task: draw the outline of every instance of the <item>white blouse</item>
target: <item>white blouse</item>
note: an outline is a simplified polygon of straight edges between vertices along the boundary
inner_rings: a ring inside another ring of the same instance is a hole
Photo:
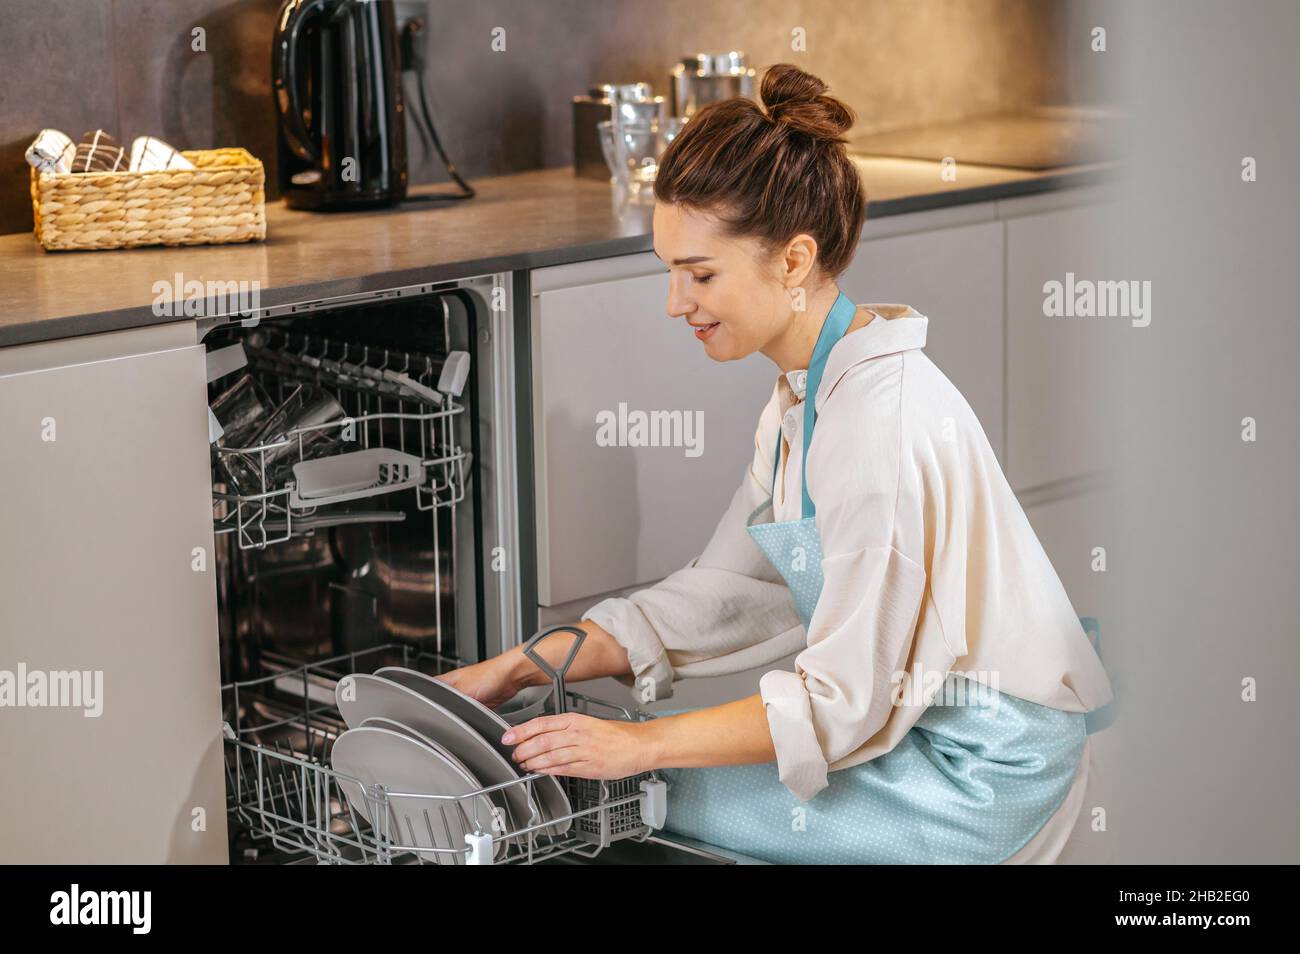
[[[781,376],[758,422],[753,459],[703,554],[662,582],[624,598],[605,599],[583,615],[611,633],[627,650],[633,674],[625,679],[641,698],[666,699],[673,679],[724,674],[768,665],[798,650],[795,671],[771,670],[759,680],[782,781],[798,799],[809,799],[826,785],[826,774],[888,753],[918,720],[949,671],[956,671],[1002,692],[1057,709],[1082,713],[1111,701],[1110,683],[1050,562],[1004,476],[982,428],[965,399],[923,352],[929,320],[906,305],[865,305],[876,316],[833,345],[816,397],[817,421],[808,455],[808,488],[823,549],[824,586],[806,634],[785,583],[745,531],[746,522],[800,520],[803,410],[797,373]],[[783,461],[773,487],[773,465],[779,432],[784,438]]]

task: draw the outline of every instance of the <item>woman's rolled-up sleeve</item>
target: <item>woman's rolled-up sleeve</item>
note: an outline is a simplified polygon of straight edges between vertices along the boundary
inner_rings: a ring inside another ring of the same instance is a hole
[[[754,456],[702,555],[657,584],[624,597],[609,598],[591,607],[582,617],[604,628],[628,651],[631,675],[621,677],[641,702],[671,697],[673,679],[720,675],[768,665],[804,646],[804,633],[785,582],[745,531],[751,514],[770,503],[773,459],[778,418],[776,392],[762,414],[756,434]]]

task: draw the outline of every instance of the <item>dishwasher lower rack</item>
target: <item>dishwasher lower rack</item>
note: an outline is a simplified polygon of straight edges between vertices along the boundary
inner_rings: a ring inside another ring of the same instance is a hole
[[[285,861],[348,864],[533,864],[567,854],[592,858],[612,843],[626,839],[646,840],[664,822],[666,785],[653,773],[606,781],[560,777],[572,810],[567,815],[521,818],[512,816],[507,790],[514,787],[527,792],[529,806],[543,805],[545,777],[537,773],[461,795],[425,795],[390,792],[334,771],[328,760],[333,742],[346,727],[333,701],[333,684],[346,673],[399,656],[405,664],[443,672],[458,662],[396,644],[283,670],[223,687],[223,696],[233,703],[233,719],[224,724],[228,816],[232,832],[256,855],[264,848]],[[568,690],[563,695],[570,710],[600,717],[642,721],[650,715]],[[474,805],[486,797],[494,804],[492,824],[480,827]],[[363,793],[364,815],[353,808],[346,792]],[[455,833],[464,833],[464,847],[445,847],[455,840]],[[571,823],[563,834],[553,831],[567,821]]]

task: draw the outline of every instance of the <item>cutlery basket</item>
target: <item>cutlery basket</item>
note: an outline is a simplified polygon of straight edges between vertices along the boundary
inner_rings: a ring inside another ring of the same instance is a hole
[[[92,250],[157,245],[174,246],[246,242],[265,239],[266,226],[263,164],[241,147],[181,152],[196,168],[141,172],[123,171],[56,174],[31,170],[31,194],[36,238],[46,250]]]
[[[415,797],[428,802],[418,818],[397,814],[384,790],[334,772],[329,763],[331,745],[346,727],[334,702],[334,685],[347,674],[395,664],[437,673],[458,667],[458,660],[393,644],[304,665],[270,664],[268,675],[223,686],[227,809],[235,848],[243,847],[245,860],[261,859],[266,851],[283,861],[346,864],[533,864],[568,855],[591,858],[617,840],[646,838],[664,822],[666,786],[653,772],[614,781],[564,779],[572,810],[566,817],[516,818],[503,809],[493,832],[480,831],[466,837],[465,849],[432,848],[412,835],[448,826],[447,813],[458,813],[461,821],[472,816],[473,800],[500,794],[513,785],[527,790],[530,804],[541,804],[536,787],[544,777],[536,773],[462,795],[402,796],[408,806]],[[563,674],[576,652],[580,638],[562,668],[550,671],[559,708],[600,717],[638,721],[652,716],[564,689]],[[369,823],[351,807],[343,789],[363,790]],[[540,640],[555,629],[535,635],[526,652]],[[563,834],[553,831],[569,821]]]

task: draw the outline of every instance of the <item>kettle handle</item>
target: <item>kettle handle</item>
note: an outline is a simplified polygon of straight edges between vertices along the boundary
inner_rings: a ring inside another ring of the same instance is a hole
[[[301,30],[313,14],[324,9],[333,0],[286,0],[279,15],[273,42],[272,78],[276,104],[282,121],[282,127],[288,146],[303,160],[318,163],[320,159],[320,150],[313,141],[303,119],[295,71],[297,46]]]

